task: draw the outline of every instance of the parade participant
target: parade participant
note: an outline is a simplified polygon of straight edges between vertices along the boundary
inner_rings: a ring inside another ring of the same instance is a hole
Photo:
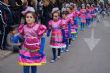
[[[68,32],[69,36],[69,46],[71,46],[71,40],[74,39],[74,34],[76,34],[76,31],[74,27],[74,21],[73,23],[69,23],[68,27],[69,29],[69,34]],[[71,18],[73,20],[74,15],[73,14],[73,7],[72,6],[68,6],[67,9],[67,10],[69,13],[67,16],[67,18]]]
[[[97,13],[96,14],[96,21],[99,22],[100,22],[100,15],[99,17],[101,9],[99,4],[97,4],[96,9]]]
[[[91,13],[92,17],[91,22],[94,22],[94,20],[96,17],[96,9],[94,4],[92,4],[90,10],[91,8]]]
[[[84,30],[85,30],[86,24],[86,11],[85,6],[86,5],[82,4],[82,8],[80,10],[80,15],[81,23],[80,27],[82,28],[79,29]]]
[[[58,57],[59,60],[61,53],[61,49],[66,47],[66,44],[62,43],[63,39],[62,32],[61,30],[62,26],[59,12],[57,11],[53,11],[55,12],[51,11],[54,12],[52,14],[53,20],[50,20],[48,24],[49,29],[51,29],[51,33],[50,46],[52,48],[53,58],[51,61],[51,63],[55,62]],[[55,50],[58,50],[58,54],[56,54],[57,51]]]
[[[26,24],[21,24],[18,29],[20,34],[24,39],[24,44],[23,42],[22,50],[20,50],[20,55],[19,53],[18,61],[19,65],[23,66],[24,73],[30,73],[30,67],[31,69],[31,73],[37,73],[37,66],[41,66],[45,64],[46,62],[46,57],[44,51],[44,42],[46,41],[42,42],[42,37],[43,35],[46,31],[46,27],[43,25],[36,23],[36,16],[35,12],[29,11],[28,10],[25,14],[25,16]]]
[[[74,4],[74,13],[73,11],[74,17],[74,23],[78,28],[79,21],[79,17],[80,11],[78,9],[76,4]]]
[[[75,38],[79,37],[78,36],[78,28],[80,24],[80,20],[79,16],[80,12],[78,9],[76,4],[73,5],[74,9],[73,13],[74,17],[73,16],[74,20],[74,27],[76,31]]]
[[[90,25],[90,21],[92,18],[90,6],[90,4],[87,4],[86,7],[86,12],[87,10],[86,15],[86,23],[88,27]]]
[[[58,7],[54,7],[56,8],[53,8],[51,13],[55,12],[56,10],[60,15],[60,11]],[[48,28],[47,35],[48,38],[50,35],[51,29]],[[52,18],[52,15],[51,16]],[[60,18],[60,17],[59,16],[59,18]]]
[[[68,25],[70,22],[72,25],[73,21],[72,19],[67,17],[68,13],[65,9],[65,11],[62,11],[62,23],[65,33],[64,37],[65,36],[64,42],[66,43],[66,49],[63,50],[67,52],[69,51],[68,47],[69,41],[69,34],[68,36],[69,31],[67,30],[69,30]]]

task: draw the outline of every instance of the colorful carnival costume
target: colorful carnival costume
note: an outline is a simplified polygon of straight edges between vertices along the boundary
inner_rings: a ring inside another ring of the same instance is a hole
[[[78,36],[78,29],[80,22],[80,18],[79,17],[80,11],[76,10],[73,12],[74,17],[73,15],[74,27],[76,31],[75,38]]]
[[[81,29],[81,30],[85,30],[86,24],[86,9],[81,9],[80,12],[81,26],[80,25]]]
[[[71,19],[69,18],[65,18],[67,19],[62,19],[62,21],[61,21],[63,26],[64,26],[65,35],[68,40],[70,38],[68,34],[69,33],[68,30],[69,30],[68,25],[70,23]]]
[[[88,27],[90,24],[91,18],[92,20],[91,9],[90,8],[86,8],[86,12],[87,10],[86,15],[86,23]]]
[[[69,39],[70,38],[69,33],[70,33],[69,29],[68,25],[69,27],[69,23],[73,24],[73,20],[70,18],[65,18],[67,19],[62,19],[62,21],[61,21],[63,26],[64,34],[63,36],[65,36],[64,42],[66,43],[66,50],[65,51],[68,49]]]
[[[73,15],[74,23],[76,26],[77,29],[78,27],[79,21],[79,17],[80,11],[76,10],[73,12]]]
[[[51,36],[50,47],[53,48],[65,48],[67,46],[63,43],[62,42],[63,40],[61,28],[62,28],[61,20],[56,21],[56,22],[52,20],[50,20],[49,23],[49,27],[51,30],[52,31]]]
[[[41,52],[42,47],[41,49],[40,45],[41,47],[41,38],[46,31],[46,27],[43,25],[38,24],[34,23],[34,24],[31,25],[33,26],[25,25],[20,25],[18,31],[19,29],[19,33],[23,36],[24,40],[24,42],[22,48],[24,49],[20,50],[20,54],[18,59],[18,63],[22,66],[40,66],[45,64],[46,62],[46,57],[44,52],[43,51]]]
[[[70,13],[69,15],[68,13],[67,19],[69,19],[71,21],[67,24],[69,24],[68,27],[68,29],[71,29],[71,31],[68,31],[71,33],[71,37],[70,38],[74,39],[75,37],[74,36],[76,33],[76,29],[75,31],[76,25],[74,25],[74,20],[73,22],[74,14],[75,13]]]
[[[89,8],[91,9],[91,13],[92,17],[91,21],[93,22],[96,17],[96,8],[94,7]]]
[[[49,24],[49,29],[51,29],[51,33],[50,46],[52,48],[53,58],[51,61],[51,63],[55,62],[57,58],[60,58],[61,53],[61,49],[64,48],[66,48],[66,44],[64,43],[63,42],[63,36],[62,29],[63,25],[61,24],[61,20],[56,21],[52,20],[50,20],[48,26]],[[58,48],[58,54],[57,56],[56,51]]]

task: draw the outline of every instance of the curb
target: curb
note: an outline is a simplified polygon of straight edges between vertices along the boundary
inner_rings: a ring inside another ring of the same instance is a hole
[[[8,56],[13,53],[12,51],[4,50],[0,50],[0,59],[4,58]]]

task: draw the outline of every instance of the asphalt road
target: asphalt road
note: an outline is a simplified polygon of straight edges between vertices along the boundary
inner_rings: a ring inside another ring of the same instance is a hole
[[[98,22],[93,23],[94,26],[89,27],[89,29],[83,32],[81,31],[79,32],[79,36],[76,40],[72,42],[72,45],[70,49],[70,52],[66,53],[64,53],[61,55],[61,59],[54,63],[50,63],[51,55],[51,48],[47,45],[49,45],[49,38],[47,38],[46,43],[46,50],[45,48],[47,55],[47,64],[45,66],[39,67],[38,68],[38,73],[110,73],[110,17],[104,17],[106,18],[101,18],[101,22],[97,23]],[[22,73],[22,67],[17,64],[17,61],[18,53],[17,53],[10,55],[2,60],[0,60],[0,73]],[[93,43],[90,46],[89,42]],[[93,28],[94,30],[95,31],[91,32]],[[87,39],[88,39],[88,41],[84,40]]]

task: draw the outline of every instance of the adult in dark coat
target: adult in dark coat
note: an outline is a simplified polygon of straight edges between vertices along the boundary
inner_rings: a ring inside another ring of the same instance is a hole
[[[20,0],[9,0],[10,9],[11,9],[13,16],[15,24],[20,24],[21,20],[21,16],[22,6],[22,1]]]
[[[49,0],[50,1],[46,3],[47,4],[43,3],[43,18],[42,16],[41,23],[42,23],[47,26],[48,26],[49,19],[50,21],[51,19],[51,12],[54,7],[58,7],[58,4],[57,6],[56,1],[55,3]],[[47,0],[47,1],[48,1],[48,0]]]
[[[5,46],[6,41],[5,43],[6,40],[6,37],[8,33],[8,30],[9,26],[13,25],[14,24],[13,21],[12,15],[10,9],[7,7],[9,6],[0,1],[0,33],[1,31],[0,36],[0,48],[2,46],[3,49]]]
[[[41,19],[41,23],[47,26],[48,26],[48,21],[52,18],[50,16],[52,8],[52,6],[50,4],[50,3],[46,5],[44,3],[43,6],[43,14]]]

